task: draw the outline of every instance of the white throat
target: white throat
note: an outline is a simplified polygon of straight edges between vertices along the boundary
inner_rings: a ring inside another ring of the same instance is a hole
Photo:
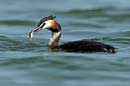
[[[60,31],[58,32],[53,32],[48,44],[49,46],[49,47],[53,48],[57,47],[61,36],[61,32]]]

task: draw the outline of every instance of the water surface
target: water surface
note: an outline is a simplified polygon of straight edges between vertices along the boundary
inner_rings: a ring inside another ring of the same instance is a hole
[[[130,62],[129,64],[130,58],[130,23],[130,0],[64,0],[31,0],[0,0],[0,61],[0,84],[3,86],[44,86],[42,85],[49,86],[129,86],[130,82]],[[89,39],[94,40],[112,45],[118,48],[118,52],[114,54],[102,53],[76,53],[58,52],[54,52],[48,49],[47,44],[48,40],[50,37],[51,33],[45,30],[35,35],[33,40],[29,41],[27,36],[29,31],[34,28],[35,28],[40,19],[49,15],[53,15],[57,16],[56,20],[61,23],[62,29],[62,37],[60,43],[64,43],[68,41],[84,39]]]

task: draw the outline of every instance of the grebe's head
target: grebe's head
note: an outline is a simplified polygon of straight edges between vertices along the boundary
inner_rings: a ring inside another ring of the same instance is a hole
[[[59,32],[61,30],[61,26],[60,25],[54,18],[57,18],[54,16],[50,16],[46,17],[43,17],[45,18],[41,19],[36,28],[29,33],[29,38],[32,38],[33,34],[33,32],[38,32],[42,30],[43,29],[47,29],[53,32]]]

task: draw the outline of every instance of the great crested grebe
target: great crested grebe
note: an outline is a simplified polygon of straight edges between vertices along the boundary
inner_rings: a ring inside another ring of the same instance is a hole
[[[61,27],[59,23],[54,19],[56,17],[52,16],[47,16],[49,17],[43,17],[45,18],[41,19],[37,27],[29,33],[29,38],[32,38],[33,37],[33,33],[36,32],[38,32],[42,30],[43,29],[47,29],[51,31],[52,33],[52,35],[48,43],[49,47],[52,48],[57,48],[64,51],[71,52],[102,52],[115,53],[117,50],[118,49],[111,46],[112,45],[105,44],[98,42],[87,40],[72,41],[61,45],[58,45],[61,35]]]

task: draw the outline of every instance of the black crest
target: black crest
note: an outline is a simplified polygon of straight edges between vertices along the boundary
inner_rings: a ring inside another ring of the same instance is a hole
[[[41,19],[38,25],[38,26],[42,25],[40,24],[46,21],[51,20],[57,17],[55,16],[50,15],[50,16],[45,17]]]

